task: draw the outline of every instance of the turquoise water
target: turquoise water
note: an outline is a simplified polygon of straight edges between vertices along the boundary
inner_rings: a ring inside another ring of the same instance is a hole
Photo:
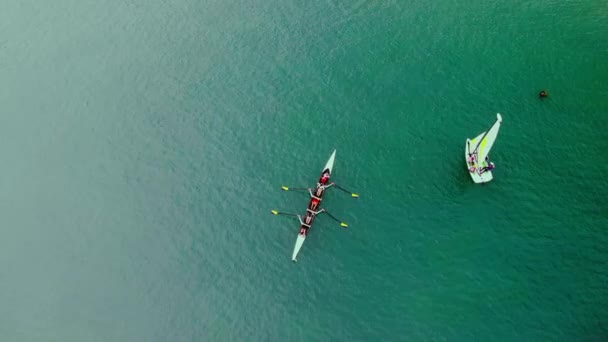
[[[3,167],[0,179],[0,304],[0,336],[7,341],[312,341],[427,340],[450,341],[601,341],[608,337],[608,250],[606,196],[608,80],[608,7],[602,1],[534,2],[526,1],[412,2],[330,1],[298,4],[281,1],[139,1],[106,3],[62,0],[49,3],[8,0],[0,12],[0,149]],[[337,149],[334,181],[361,194],[359,201],[335,190],[328,193],[324,206],[351,227],[344,231],[327,217],[319,217],[295,264],[289,261],[298,229],[296,220],[271,216],[270,209],[303,213],[307,195],[280,191],[280,186],[311,186],[333,149]],[[464,141],[491,126],[498,111],[505,119],[491,156],[497,165],[492,183],[474,186],[463,161]],[[542,102],[535,95],[544,87],[551,96]]]

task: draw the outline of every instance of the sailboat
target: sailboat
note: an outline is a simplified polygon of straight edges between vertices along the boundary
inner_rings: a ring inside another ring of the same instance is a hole
[[[502,121],[502,117],[500,113],[497,113],[497,120],[488,130],[471,139],[466,138],[465,151],[465,161],[469,172],[472,178],[475,183],[485,183],[491,181],[493,178],[492,172],[493,164],[490,163],[488,156],[491,149],[497,137]]]

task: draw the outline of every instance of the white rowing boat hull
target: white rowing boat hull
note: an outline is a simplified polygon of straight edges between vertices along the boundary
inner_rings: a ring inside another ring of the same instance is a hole
[[[336,151],[337,150],[334,150],[325,166],[322,171],[322,172],[326,170],[327,169],[329,169],[331,175],[335,159]]]
[[[306,238],[306,235],[298,234],[298,235],[294,248],[292,256],[292,261],[297,261],[297,259],[296,258]],[[329,170],[331,176],[335,160],[336,150],[334,150],[322,171],[321,170],[322,174],[325,170]]]
[[[304,242],[306,238],[306,236],[302,234],[298,234],[298,235],[294,248],[292,256],[292,261],[297,261],[296,257]]]

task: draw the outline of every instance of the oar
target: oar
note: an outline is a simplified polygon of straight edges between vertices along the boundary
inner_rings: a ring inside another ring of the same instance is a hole
[[[339,222],[342,227],[347,228],[348,226],[348,224],[344,222],[341,221],[327,211],[328,210],[323,209],[324,214],[325,213],[333,219],[338,222]]]
[[[276,210],[271,210],[272,214],[277,215],[289,216],[298,217],[298,215],[297,214],[283,213]]]
[[[282,186],[282,190],[287,191],[291,190],[294,191],[306,191],[309,189],[307,188],[290,188],[286,186]]]
[[[334,187],[335,186],[339,189],[345,192],[350,194],[353,198],[359,198],[359,195],[355,193],[353,193],[350,191],[345,189],[334,183]]]

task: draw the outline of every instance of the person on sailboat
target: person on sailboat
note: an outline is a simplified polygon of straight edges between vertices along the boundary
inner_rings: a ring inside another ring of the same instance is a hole
[[[480,170],[480,174],[481,174],[487,171],[491,171],[495,168],[495,164],[493,162],[489,162],[489,164],[488,165],[481,168]]]
[[[474,165],[476,161],[476,154],[470,154],[469,158],[468,160],[469,164]]]
[[[469,172],[472,173],[476,171],[476,154],[469,154],[469,158],[467,160],[469,167]]]

